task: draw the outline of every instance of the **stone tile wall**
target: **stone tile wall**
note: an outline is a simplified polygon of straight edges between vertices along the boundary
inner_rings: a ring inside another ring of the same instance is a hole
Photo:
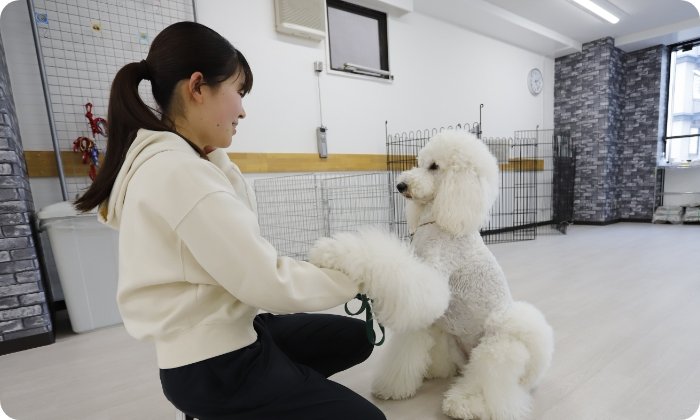
[[[663,48],[659,47],[627,54],[616,48],[611,37],[584,44],[582,52],[559,58],[555,62],[555,128],[570,130],[576,153],[576,169],[574,203],[574,220],[581,222],[606,223],[628,219],[651,219],[653,206],[654,176],[657,145],[660,134],[659,113],[662,106],[661,95]]]
[[[52,326],[42,282],[39,263],[32,230],[33,202],[19,135],[19,131],[2,41],[0,38],[0,354],[6,353],[53,342]]]
[[[664,46],[658,46],[626,54],[624,63],[626,100],[623,109],[622,161],[619,190],[621,214],[621,219],[651,219],[654,207],[655,170],[659,148],[662,144],[662,137],[664,131],[667,102],[666,89],[668,48]]]

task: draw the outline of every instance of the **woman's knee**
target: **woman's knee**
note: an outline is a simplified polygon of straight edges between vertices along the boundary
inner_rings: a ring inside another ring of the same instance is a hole
[[[353,324],[348,327],[351,332],[349,336],[353,337],[352,343],[355,348],[354,352],[357,356],[357,364],[367,359],[372,353],[375,347],[367,325],[364,321],[353,319]],[[376,339],[381,339],[381,337],[376,337]]]

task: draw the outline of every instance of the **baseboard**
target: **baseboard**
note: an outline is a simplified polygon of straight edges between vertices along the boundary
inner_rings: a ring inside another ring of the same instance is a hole
[[[644,219],[623,218],[619,219],[615,219],[608,221],[596,222],[598,221],[584,221],[576,220],[572,223],[575,225],[588,225],[603,226],[622,222],[629,223],[627,222],[636,223],[651,223],[651,219]]]
[[[550,220],[551,221],[546,221],[526,224],[497,229],[494,229],[485,231],[481,231],[481,236],[486,236],[499,234],[504,233],[513,232],[526,229],[531,229],[543,226],[552,225],[556,225],[556,223]]]
[[[575,225],[583,225],[604,226],[620,222],[617,218],[616,220],[606,221],[586,221],[574,220],[573,223]]]
[[[0,356],[47,345],[55,343],[55,335],[53,331],[29,336],[0,342]]]
[[[65,310],[67,309],[66,305],[65,300],[57,300],[52,303],[52,306],[54,311]]]

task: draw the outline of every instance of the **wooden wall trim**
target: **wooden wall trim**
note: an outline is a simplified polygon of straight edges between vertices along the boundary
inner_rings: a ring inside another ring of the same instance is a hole
[[[239,166],[242,172],[247,173],[309,172],[358,171],[385,171],[387,166],[386,155],[370,154],[333,154],[322,160],[317,154],[309,153],[228,153],[229,157]],[[26,161],[29,178],[57,177],[58,174],[54,151],[25,151],[24,156]],[[61,156],[65,175],[69,177],[80,177],[87,176],[88,170],[88,165],[82,163],[80,154],[68,151],[62,151]],[[500,163],[501,171],[544,171],[544,161],[540,159],[514,159],[506,163]]]
[[[334,154],[322,159],[317,154],[295,153],[229,153],[229,157],[238,165],[242,172],[262,173],[279,172],[314,172],[337,171],[386,171],[386,155],[360,154]]]
[[[510,159],[507,163],[503,163],[499,164],[501,171],[544,171],[544,159],[539,159],[519,158],[517,159]]]
[[[27,167],[29,178],[52,177],[57,177],[58,173],[54,151],[24,151],[24,155]],[[64,173],[67,177],[80,176],[87,176],[89,166],[82,164],[81,157],[78,153],[63,151],[61,154]]]
[[[381,171],[386,170],[386,155],[359,154],[334,154],[322,160],[317,154],[308,153],[228,153],[229,157],[238,165],[242,172],[253,173],[349,171]],[[29,178],[48,177],[57,177],[58,173],[54,151],[24,151]],[[66,176],[86,176],[88,172],[88,165],[82,163],[80,154],[68,151],[61,151],[62,163]]]

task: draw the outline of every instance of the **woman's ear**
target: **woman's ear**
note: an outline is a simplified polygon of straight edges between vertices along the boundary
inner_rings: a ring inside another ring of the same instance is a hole
[[[188,96],[192,98],[196,103],[201,103],[203,99],[201,87],[204,85],[204,78],[202,72],[193,72],[188,81],[187,86]]]
[[[479,178],[472,169],[446,169],[442,181],[438,186],[434,200],[432,209],[436,224],[456,236],[479,230],[488,213],[482,188]]]

